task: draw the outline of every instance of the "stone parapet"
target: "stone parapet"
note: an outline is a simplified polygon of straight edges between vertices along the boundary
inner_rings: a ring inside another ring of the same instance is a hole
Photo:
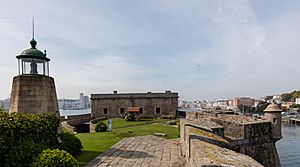
[[[240,162],[243,162],[231,157],[239,157],[247,161],[243,158],[245,155],[250,156],[246,159],[250,160],[248,166],[259,166],[260,164],[267,167],[281,167],[280,162],[276,148],[275,143],[277,140],[272,139],[272,132],[271,130],[272,126],[270,122],[266,120],[256,119],[249,117],[237,115],[219,114],[205,114],[198,112],[200,113],[191,113],[187,114],[187,119],[180,119],[180,141],[182,145],[183,154],[186,156],[187,160],[192,166],[198,164],[209,165],[245,166]],[[228,157],[237,161],[235,165],[232,164],[232,161],[227,161],[222,159],[216,159],[209,155],[211,151],[214,152],[215,156],[223,157]],[[214,150],[207,151],[207,146]],[[257,162],[249,159],[254,158]],[[226,155],[222,155],[222,152],[226,153]]]
[[[113,99],[111,98],[118,99],[125,99],[132,98],[130,99],[137,98],[137,99],[144,98],[178,98],[178,93],[119,93],[117,94],[91,94],[91,100],[102,99]]]
[[[220,166],[249,167],[263,167],[262,165],[250,157],[246,155],[230,150],[226,148],[215,145],[195,138],[196,139],[190,139],[190,146],[191,154],[189,160],[188,158],[188,163],[190,167],[201,166],[205,167],[206,166]]]

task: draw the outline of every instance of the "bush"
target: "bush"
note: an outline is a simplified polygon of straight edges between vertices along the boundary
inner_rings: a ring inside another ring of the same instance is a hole
[[[106,132],[107,128],[107,125],[106,124],[102,122],[98,122],[95,127],[95,131],[98,132]]]
[[[18,146],[24,141],[29,140],[34,143],[38,143],[45,146],[47,148],[53,148],[57,147],[57,132],[59,125],[59,119],[56,115],[52,114],[25,114],[15,113],[11,114],[0,112],[0,166],[4,166],[6,163],[5,157],[10,155],[7,155],[13,147],[16,151]],[[25,163],[22,164],[25,165]]]
[[[5,162],[6,160],[5,166],[13,166],[18,167],[18,166],[22,167],[24,166],[25,167],[30,166],[30,165],[33,161],[34,158],[38,156],[38,154],[42,152],[45,148],[46,150],[45,146],[38,144],[37,144],[30,140],[24,140],[11,148],[5,156]]]
[[[67,152],[63,150],[56,149],[52,150],[49,149],[45,150],[37,157],[32,165],[34,167],[50,167],[54,166],[65,167],[78,167],[79,165],[78,161],[71,155]]]
[[[132,113],[128,113],[125,117],[124,119],[127,121],[135,121],[136,119],[134,115]]]
[[[62,133],[58,135],[61,141],[62,142],[58,145],[58,149],[67,151],[69,153],[74,156],[78,155],[83,147],[80,140],[74,135],[69,133]]]
[[[124,113],[120,114],[121,119],[122,118],[125,118],[126,117],[126,113]]]

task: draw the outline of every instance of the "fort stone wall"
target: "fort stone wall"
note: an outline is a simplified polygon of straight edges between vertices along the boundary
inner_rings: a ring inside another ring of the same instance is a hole
[[[178,93],[172,93],[168,91],[165,93],[142,93],[120,94],[91,94],[91,102],[92,106],[91,108],[92,112],[92,116],[96,118],[103,117],[121,117],[122,111],[126,113],[128,107],[139,107],[140,111],[138,114],[139,117],[157,118],[163,115],[172,115],[175,117],[177,112],[178,106]]]
[[[220,147],[220,152],[225,151],[226,153],[228,149],[237,153],[236,156],[240,153],[249,156],[262,165],[266,167],[279,167],[281,166],[277,151],[275,144],[277,140],[272,138],[272,126],[271,121],[238,115],[219,114],[213,113],[192,112],[187,114],[187,119],[180,120],[180,139],[183,151],[189,163],[194,164],[199,160],[199,155],[208,156],[211,154],[208,152],[204,154],[207,146],[214,147]],[[206,158],[212,161],[216,165],[222,164],[221,159],[217,160],[213,158]],[[201,158],[201,163],[206,162],[205,158]],[[230,165],[231,161],[224,164]],[[216,154],[220,154],[215,149]],[[248,163],[252,163],[251,159]]]

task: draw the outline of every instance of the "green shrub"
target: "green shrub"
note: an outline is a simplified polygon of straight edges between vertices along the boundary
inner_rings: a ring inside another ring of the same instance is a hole
[[[98,132],[106,132],[107,128],[107,125],[106,124],[102,122],[98,122],[95,127],[95,131]]]
[[[120,113],[120,118],[125,118],[126,117],[126,113],[122,113],[121,115]]]
[[[132,113],[128,113],[125,117],[124,119],[127,121],[135,121],[136,119],[134,115]]]
[[[25,114],[15,113],[11,114],[0,112],[0,166],[4,166],[6,162],[5,158],[10,150],[14,147],[18,147],[18,145],[24,141],[29,140],[34,143],[38,143],[45,146],[47,148],[53,148],[57,147],[57,132],[59,125],[59,119],[56,115],[52,114]]]
[[[67,151],[69,153],[74,156],[78,155],[83,147],[80,140],[74,135],[69,133],[61,133],[60,135],[59,133],[59,137],[61,141],[62,142],[58,145],[58,149]]]
[[[34,167],[52,167],[56,166],[63,167],[78,167],[79,165],[78,161],[70,154],[67,152],[63,150],[56,149],[52,150],[48,149],[46,150],[45,150],[40,154],[39,154],[32,165]]]
[[[38,144],[37,144],[30,140],[24,140],[11,148],[5,156],[5,162],[6,160],[5,166],[6,166],[25,167],[30,166],[33,161],[34,158],[38,156],[38,154],[42,152],[45,148],[46,150],[45,146]]]

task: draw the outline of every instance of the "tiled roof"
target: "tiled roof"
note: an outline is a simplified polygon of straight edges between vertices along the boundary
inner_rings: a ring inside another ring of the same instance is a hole
[[[140,107],[128,107],[127,110],[127,112],[139,112]]]

